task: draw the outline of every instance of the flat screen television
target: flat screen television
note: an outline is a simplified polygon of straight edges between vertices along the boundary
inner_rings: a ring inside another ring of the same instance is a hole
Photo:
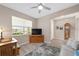
[[[42,29],[32,29],[32,35],[42,35]]]

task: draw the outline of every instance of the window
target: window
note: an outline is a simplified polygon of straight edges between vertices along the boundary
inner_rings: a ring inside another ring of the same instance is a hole
[[[32,22],[32,21],[20,18],[13,16],[12,17],[12,35],[22,35],[31,34]]]

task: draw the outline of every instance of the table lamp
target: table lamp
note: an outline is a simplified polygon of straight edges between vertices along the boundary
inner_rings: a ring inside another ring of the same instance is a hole
[[[0,39],[4,39],[3,38],[3,28],[0,28],[0,30],[1,38]]]

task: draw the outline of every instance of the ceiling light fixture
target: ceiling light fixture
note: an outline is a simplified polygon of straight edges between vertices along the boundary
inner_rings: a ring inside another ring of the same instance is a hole
[[[38,5],[38,9],[41,10],[44,8],[40,5],[39,7]]]
[[[46,6],[42,3],[40,3],[35,6],[30,8],[38,8],[38,12],[41,13],[42,9],[51,10],[51,8]]]

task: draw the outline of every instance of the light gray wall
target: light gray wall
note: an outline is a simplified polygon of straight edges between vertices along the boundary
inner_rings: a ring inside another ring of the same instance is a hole
[[[50,20],[46,19],[42,19],[44,18],[38,20],[38,28],[42,28],[42,30],[44,37],[45,40],[44,41],[48,43],[50,39],[51,34],[50,33]]]
[[[58,12],[54,13],[50,15],[48,15],[38,19],[38,27],[42,28],[43,29],[43,33],[45,37],[45,41],[47,42],[50,41],[51,28],[50,23],[51,18],[52,20],[56,17],[63,16],[64,15],[71,14],[77,12],[79,12],[79,3],[78,5],[68,8]]]
[[[64,25],[65,23],[69,23],[71,28],[70,29],[70,38],[68,39],[75,39],[75,19],[76,21],[75,17],[71,17],[67,18],[64,18],[55,20],[54,23],[54,38],[57,39],[64,40]],[[62,31],[61,29],[60,31],[60,27],[63,27]],[[58,25],[59,29],[56,28]]]
[[[31,20],[33,23],[33,27],[35,27],[36,29],[37,23],[36,19],[29,16],[21,13],[17,11],[10,9],[1,5],[0,6],[0,27],[3,27],[5,29],[4,36],[5,37],[11,37],[12,35],[11,36],[12,32],[11,34],[12,30],[12,16],[14,16],[22,18],[29,20]]]

